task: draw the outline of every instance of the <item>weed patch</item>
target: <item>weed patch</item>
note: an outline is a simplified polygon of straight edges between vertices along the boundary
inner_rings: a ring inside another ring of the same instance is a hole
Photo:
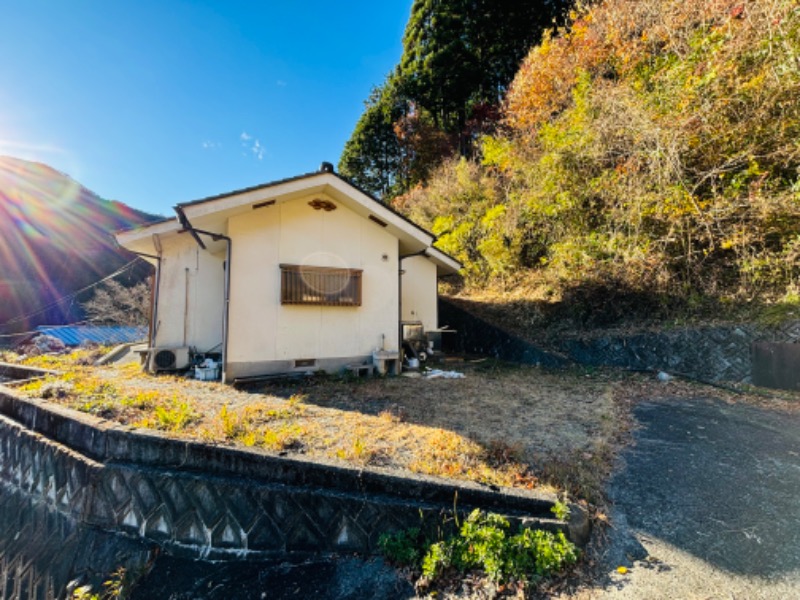
[[[82,586],[75,589],[70,596],[68,600],[120,600],[127,598],[134,583],[136,578],[131,576],[125,568],[121,567],[111,575],[109,579],[103,582],[103,591],[99,593],[93,591],[90,585]]]
[[[474,481],[491,486],[509,486],[529,489],[553,486],[573,498],[602,502],[602,483],[628,421],[619,392],[632,384],[628,379],[606,373],[551,372],[489,361],[460,364],[467,377],[459,380],[368,379],[350,383],[329,377],[279,382],[247,390],[168,375],[146,376],[138,364],[90,367],[70,362],[69,354],[46,359],[61,373],[18,387],[23,393],[135,427],[146,427],[190,438],[277,453],[301,454],[310,459],[334,460],[360,467],[374,466],[441,477]]]
[[[166,401],[160,402],[154,407],[151,415],[145,417],[136,423],[138,426],[173,432],[183,431],[189,425],[199,419],[199,415],[190,401],[174,396]]]
[[[379,544],[385,556],[395,564],[411,568],[421,576],[419,586],[425,588],[435,584],[453,571],[461,576],[467,573],[478,573],[494,583],[503,583],[514,581],[523,583],[534,582],[555,575],[577,561],[578,549],[560,532],[554,533],[547,531],[522,528],[516,533],[510,535],[510,525],[507,519],[497,514],[487,513],[476,509],[464,521],[454,535],[432,543],[418,528],[414,528],[382,536]]]

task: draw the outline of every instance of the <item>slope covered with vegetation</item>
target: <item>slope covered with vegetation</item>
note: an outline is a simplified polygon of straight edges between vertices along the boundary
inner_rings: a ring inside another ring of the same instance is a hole
[[[501,130],[480,138],[480,154],[475,159],[453,158],[438,167],[425,184],[396,199],[395,205],[439,235],[438,246],[464,262],[468,289],[504,289],[510,297],[539,301],[541,307],[570,306],[583,321],[616,319],[634,312],[661,317],[771,302],[798,303],[800,268],[800,7],[795,0],[732,1],[728,0],[611,0],[571,13],[568,25],[548,34],[525,58],[506,96]]]
[[[72,294],[114,272],[136,258],[132,253],[117,247],[111,232],[151,221],[158,217],[133,209],[121,203],[104,200],[68,176],[42,164],[9,157],[0,157],[0,335],[24,331],[41,324],[52,325],[73,322],[84,318],[80,302],[87,299],[85,295],[72,298]],[[126,283],[135,283],[150,273],[151,268],[143,263],[126,272]],[[0,337],[0,344],[15,341],[15,337]]]

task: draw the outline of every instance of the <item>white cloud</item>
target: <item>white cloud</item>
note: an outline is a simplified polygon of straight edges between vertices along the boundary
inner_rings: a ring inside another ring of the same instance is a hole
[[[208,140],[204,140],[201,145],[203,149],[212,149],[217,148],[221,146],[221,144],[213,141]]]
[[[259,139],[245,132],[240,135],[241,145],[245,151],[249,151],[259,161],[263,159],[266,150]],[[246,152],[242,154],[246,154]]]
[[[253,144],[251,149],[259,161],[263,159],[264,154],[265,150],[258,139]]]

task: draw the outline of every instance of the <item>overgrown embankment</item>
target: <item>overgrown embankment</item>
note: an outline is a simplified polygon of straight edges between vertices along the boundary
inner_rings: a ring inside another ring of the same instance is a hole
[[[494,135],[483,137],[480,161],[452,160],[444,163],[425,185],[394,201],[398,207],[439,236],[438,246],[464,262],[467,293],[489,289],[492,294],[537,305],[531,317],[540,322],[565,317],[578,325],[615,324],[635,316],[650,319],[732,316],[779,303],[795,308],[800,300],[800,144],[800,7],[792,0],[731,1],[727,0],[610,0],[572,14],[568,27],[553,32],[527,56],[507,94],[503,124]]]

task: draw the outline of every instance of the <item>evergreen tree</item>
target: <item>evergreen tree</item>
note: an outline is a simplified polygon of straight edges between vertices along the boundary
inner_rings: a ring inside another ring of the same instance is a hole
[[[550,0],[521,2],[517,0],[415,0],[404,36],[404,50],[400,67],[403,89],[407,96],[432,114],[438,126],[450,133],[461,133],[474,105],[499,103],[529,48],[538,41],[543,30],[559,17],[571,2],[567,0]]]
[[[343,151],[338,170],[364,189],[386,199],[407,191],[425,178],[442,160],[456,152],[466,156],[471,155],[476,135],[485,125],[499,114],[496,110],[528,49],[539,40],[542,32],[571,4],[569,0],[415,0],[403,39],[404,51],[396,72],[370,96],[365,109]]]
[[[436,125],[446,131],[459,131],[466,119],[466,109],[468,101],[479,84],[480,72],[476,54],[469,38],[471,28],[466,12],[468,0],[415,0],[403,40],[404,50],[400,66],[403,87],[405,94],[431,113]]]
[[[406,104],[398,94],[394,79],[390,77],[382,86],[373,90],[365,105],[365,111],[359,119],[350,138],[346,143],[338,165],[339,172],[361,188],[379,197],[386,197],[404,189],[405,185],[403,149],[394,129],[394,123],[403,117]]]

